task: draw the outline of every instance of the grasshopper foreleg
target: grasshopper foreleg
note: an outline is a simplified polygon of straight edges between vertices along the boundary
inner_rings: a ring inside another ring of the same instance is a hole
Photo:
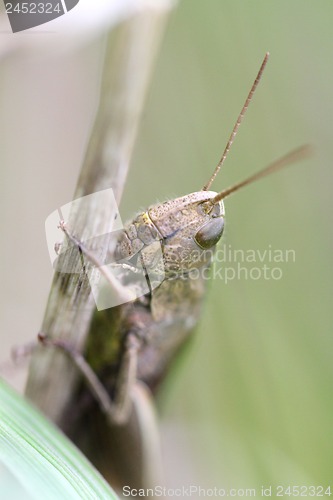
[[[59,222],[59,228],[63,231],[66,236],[73,244],[77,246],[79,250],[93,265],[97,267],[104,276],[118,295],[125,302],[131,301],[136,298],[132,291],[122,285],[114,276],[110,271],[107,266],[103,265],[94,254],[94,253],[84,246],[82,242],[75,237],[68,229],[66,224],[63,220]],[[116,267],[121,266],[122,268],[126,268],[121,264],[113,264],[112,267]],[[126,265],[132,270],[132,266]]]

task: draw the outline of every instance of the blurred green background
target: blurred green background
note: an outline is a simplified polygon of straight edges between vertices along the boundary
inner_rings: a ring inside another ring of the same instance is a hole
[[[263,484],[329,484],[332,479],[333,450],[332,279],[331,157],[333,152],[331,139],[333,71],[332,3],[325,1],[312,2],[292,1],[187,1],[181,2],[170,23],[158,62],[124,199],[124,209],[130,213],[152,202],[198,190],[209,177],[220,156],[266,51],[271,54],[267,69],[225,165],[213,188],[218,191],[257,170],[300,144],[311,143],[315,149],[314,157],[252,186],[226,200],[226,229],[223,242],[235,249],[295,249],[296,263],[281,264],[282,280],[233,280],[227,284],[217,279],[212,281],[200,327],[182,365],[174,374],[162,403],[167,442],[173,437],[168,454],[173,479],[183,484],[185,474],[198,484],[238,487],[259,486]],[[190,442],[191,453],[182,453],[183,442]]]
[[[167,477],[169,485],[197,484],[212,487],[259,487],[263,485],[328,485],[332,479],[333,448],[332,283],[331,189],[333,148],[331,138],[333,71],[332,3],[327,0],[307,1],[258,1],[182,0],[172,16],[157,61],[121,209],[124,221],[150,204],[200,189],[209,177],[220,156],[266,51],[272,54],[264,76],[223,170],[213,186],[217,191],[241,179],[302,143],[311,143],[316,150],[313,157],[236,194],[226,201],[226,229],[223,242],[235,249],[294,249],[297,261],[281,265],[282,280],[212,280],[203,315],[194,340],[168,382],[160,398]],[[5,146],[0,154],[7,171],[2,171],[2,250],[6,264],[2,284],[4,359],[10,346],[34,337],[41,320],[52,272],[49,265],[43,231],[45,217],[72,196],[96,100],[100,46],[93,42],[78,53],[75,62],[64,53],[53,60],[4,60],[0,102],[6,118],[1,120],[0,129]],[[54,94],[46,94],[43,83],[46,73],[54,80]],[[8,147],[10,132],[17,136],[16,145]],[[9,99],[14,81],[17,86],[16,98]],[[33,145],[28,159],[24,144]],[[34,92],[23,93],[30,86]]]

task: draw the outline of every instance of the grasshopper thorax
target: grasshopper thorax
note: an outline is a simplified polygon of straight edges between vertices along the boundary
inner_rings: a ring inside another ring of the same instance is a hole
[[[131,223],[126,226],[117,243],[116,250],[116,260],[129,260],[133,258],[140,252],[149,252],[154,253],[154,248],[162,250],[163,258],[163,271],[166,278],[172,276],[187,275],[191,269],[200,267],[210,262],[216,244],[222,236],[224,225],[224,206],[222,200],[216,203],[212,202],[217,193],[209,191],[199,191],[185,196],[154,205],[136,217]]]

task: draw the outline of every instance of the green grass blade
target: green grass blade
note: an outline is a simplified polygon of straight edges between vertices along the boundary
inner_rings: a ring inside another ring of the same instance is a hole
[[[0,462],[9,472],[24,488],[28,497],[32,499],[114,499],[118,498],[101,476],[81,453],[59,430],[31,405],[0,380]],[[0,475],[0,491],[2,490]],[[8,493],[8,483],[6,489]]]

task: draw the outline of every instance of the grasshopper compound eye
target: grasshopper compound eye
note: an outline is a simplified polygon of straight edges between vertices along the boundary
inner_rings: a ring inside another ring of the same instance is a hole
[[[194,238],[199,247],[205,250],[209,249],[216,245],[222,236],[224,228],[224,217],[217,217],[213,218],[202,227],[199,230],[196,234]]]

